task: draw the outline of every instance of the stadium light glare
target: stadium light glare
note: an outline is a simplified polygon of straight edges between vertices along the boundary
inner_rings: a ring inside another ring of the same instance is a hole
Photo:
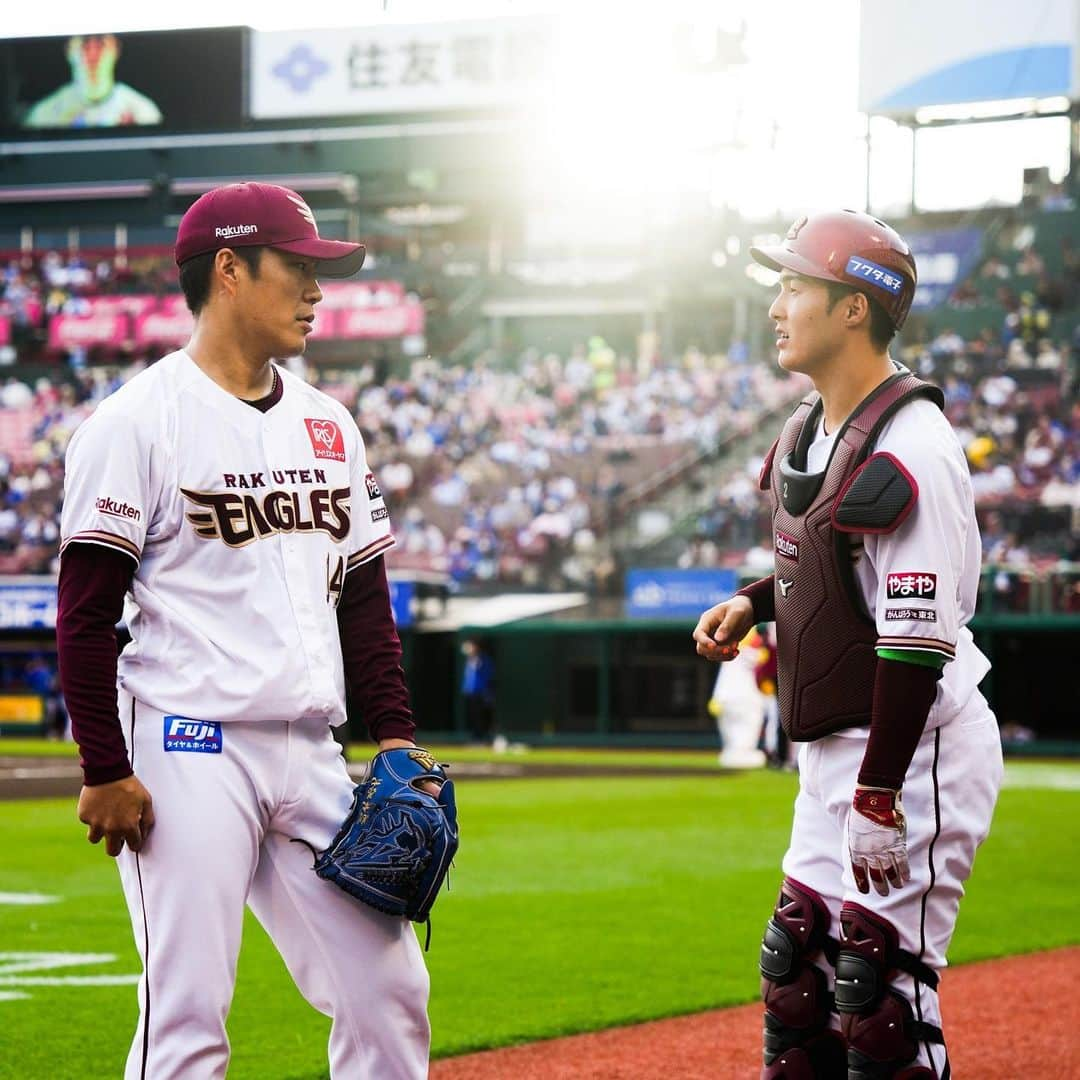
[[[739,109],[734,92],[733,68],[708,51],[723,37],[716,21],[699,32],[700,22],[686,23],[683,11],[638,11],[616,21],[589,11],[560,21],[560,40],[550,88],[534,111],[532,124],[523,133],[523,152],[529,164],[529,173],[546,193],[556,189],[573,202],[619,199],[638,206],[650,220],[661,220],[680,193],[709,190],[711,149],[733,140]],[[687,26],[696,27],[688,38]]]

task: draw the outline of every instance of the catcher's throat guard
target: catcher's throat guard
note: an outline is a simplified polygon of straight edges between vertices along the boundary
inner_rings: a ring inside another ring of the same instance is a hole
[[[351,810],[331,844],[315,857],[314,872],[361,901],[389,915],[425,923],[458,847],[459,837],[453,783],[428,751],[410,747],[380,751],[374,758],[363,781],[355,787]],[[426,781],[441,784],[438,796],[433,796],[418,786]]]

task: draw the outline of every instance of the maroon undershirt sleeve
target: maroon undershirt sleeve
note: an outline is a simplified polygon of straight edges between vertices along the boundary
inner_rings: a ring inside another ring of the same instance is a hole
[[[735,595],[743,595],[750,599],[755,623],[775,621],[775,611],[774,574],[767,577],[758,580],[738,590]]]
[[[858,779],[859,784],[900,790],[923,730],[936,695],[937,683],[942,673],[939,669],[879,657],[877,661],[870,732]]]
[[[346,682],[354,702],[359,708],[373,741],[389,738],[414,739],[415,729],[401,660],[402,650],[392,612],[384,560],[381,555],[347,572],[337,613]]]
[[[118,715],[117,694],[117,640],[115,628],[122,615],[124,598],[136,568],[132,557],[101,545],[75,542],[68,545],[61,559],[58,586],[57,639],[60,681],[75,740],[79,745],[85,785],[96,786],[132,775]]]

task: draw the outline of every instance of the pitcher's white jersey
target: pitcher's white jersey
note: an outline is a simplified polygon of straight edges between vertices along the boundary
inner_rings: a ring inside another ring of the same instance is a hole
[[[361,435],[346,408],[281,368],[282,397],[263,413],[225,391],[180,350],[147,369],[102,403],[73,436],[67,453],[61,551],[70,542],[101,544],[127,553],[138,564],[124,613],[133,638],[119,660],[120,685],[134,698],[162,711],[213,721],[286,721],[319,716],[335,726],[345,720],[343,665],[335,611],[347,571],[393,546],[387,510],[367,462]]]

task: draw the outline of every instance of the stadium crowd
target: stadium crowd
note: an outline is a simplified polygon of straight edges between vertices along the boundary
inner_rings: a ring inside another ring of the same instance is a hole
[[[675,358],[619,355],[598,338],[562,357],[528,350],[507,366],[483,355],[467,365],[414,360],[407,376],[391,376],[378,361],[348,368],[296,368],[351,410],[365,437],[370,461],[391,506],[398,543],[392,566],[444,571],[461,586],[606,588],[616,583],[618,555],[607,541],[611,529],[647,502],[653,477],[693,484],[698,465],[714,459],[723,440],[749,433],[766,413],[781,411],[802,389],[768,364],[753,363],[743,345],[709,357],[694,348]],[[948,307],[960,314],[973,302],[971,290],[992,291],[1001,324],[967,336],[948,326],[898,351],[908,366],[945,387],[948,413],[968,454],[988,561],[1020,570],[1080,558],[1075,521],[1080,512],[1080,417],[1076,373],[1080,330],[1061,341],[1051,335],[1060,311],[1080,299],[1080,253],[1062,240],[1061,273],[1052,275],[1029,237],[1011,261],[991,254],[951,298]],[[72,433],[98,402],[147,364],[146,355],[88,366],[84,354],[55,369],[63,378],[10,376],[0,384],[0,573],[50,573],[56,570],[63,455]],[[51,314],[77,314],[88,296],[170,291],[175,274],[161,256],[129,260],[48,254],[10,261],[0,281],[0,312],[13,322],[9,359],[24,359]],[[755,481],[760,459],[740,460],[731,467],[678,559],[682,566],[765,566],[767,523]]]
[[[457,583],[497,583],[503,586],[601,587],[616,570],[600,538],[618,517],[620,496],[674,461],[712,455],[725,433],[749,430],[764,408],[777,408],[792,396],[793,388],[761,365],[733,364],[691,350],[674,364],[621,358],[600,342],[567,358],[528,352],[507,370],[480,359],[468,366],[416,361],[409,376],[377,382],[372,364],[345,371],[307,370],[307,377],[351,409],[365,437],[371,464],[393,510],[398,544],[392,563],[400,568],[445,570]],[[144,366],[139,362],[123,367],[94,365],[67,372],[63,383],[40,376],[32,386],[13,376],[0,385],[0,573],[47,573],[55,570],[64,453],[71,434],[96,404]]]
[[[177,269],[168,253],[149,252],[128,256],[122,253],[80,254],[49,251],[8,259],[0,275],[0,316],[11,319],[12,344],[24,359],[43,344],[47,320],[54,315],[85,315],[92,297],[138,294],[159,296],[178,291]]]

